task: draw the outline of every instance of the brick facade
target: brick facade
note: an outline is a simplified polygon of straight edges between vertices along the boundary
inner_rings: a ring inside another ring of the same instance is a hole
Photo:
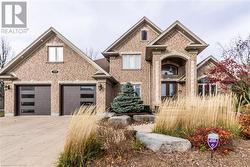
[[[107,61],[102,60],[93,62],[79,53],[70,42],[65,42],[64,38],[61,38],[60,34],[54,33],[49,34],[47,38],[38,40],[39,45],[37,45],[25,56],[18,57],[18,63],[14,62],[11,67],[7,67],[1,71],[0,77],[13,76],[5,80],[5,84],[11,87],[5,91],[5,112],[7,116],[9,114],[14,115],[16,104],[15,90],[16,85],[25,84],[35,85],[47,84],[51,85],[51,115],[59,115],[60,111],[60,85],[69,84],[80,84],[91,83],[96,85],[96,103],[98,108],[102,111],[110,107],[111,102],[120,90],[121,85],[127,82],[141,85],[141,97],[145,105],[150,105],[153,109],[161,104],[162,82],[175,82],[177,85],[177,96],[192,96],[197,94],[197,78],[207,70],[207,63],[197,73],[197,57],[200,52],[207,47],[207,44],[200,39],[190,31],[185,28],[182,24],[177,21],[164,31],[162,31],[150,21],[146,18],[143,18],[119,39],[107,49],[103,53]],[[123,54],[140,54],[141,68],[133,70],[126,70],[122,68],[122,58]],[[54,63],[48,62],[48,46],[63,46],[64,50],[64,62],[60,63]],[[178,75],[171,77],[166,77],[162,76],[162,64],[172,64],[177,66],[179,71]],[[147,41],[141,41],[141,30],[147,30]],[[58,70],[56,74],[52,73],[52,70]]]
[[[17,77],[17,79],[13,81],[5,81],[5,85],[10,85],[10,89],[5,90],[5,111],[6,115],[13,115],[15,111],[15,103],[16,99],[15,94],[16,90],[15,89],[16,85],[38,85],[47,84],[51,85],[51,115],[59,115],[60,107],[60,85],[69,84],[96,84],[96,96],[97,106],[100,110],[104,110],[110,102],[107,97],[108,92],[105,90],[110,90],[110,83],[105,79],[97,80],[92,77],[97,71],[94,67],[65,43],[61,40],[55,35],[53,35],[40,46],[30,55],[26,59],[21,61],[17,66],[8,71],[8,74],[11,74]],[[54,46],[59,45],[63,46],[64,52],[64,61],[61,63],[54,63],[48,62],[48,45],[52,45]],[[102,84],[103,88],[102,90],[98,90],[98,84]],[[59,72],[57,74],[53,74],[51,70],[56,70]],[[106,89],[107,86],[109,89]]]

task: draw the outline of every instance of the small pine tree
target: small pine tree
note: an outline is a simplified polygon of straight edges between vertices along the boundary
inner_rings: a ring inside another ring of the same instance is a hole
[[[144,108],[143,103],[139,96],[135,93],[132,85],[130,84],[132,83],[127,83],[123,85],[120,93],[114,99],[111,105],[113,111],[119,113],[140,112],[142,112]]]

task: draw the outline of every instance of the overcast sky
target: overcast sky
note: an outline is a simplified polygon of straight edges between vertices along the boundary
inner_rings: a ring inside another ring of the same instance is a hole
[[[26,47],[42,33],[51,26],[55,28],[84,52],[86,48],[92,48],[98,52],[98,56],[102,57],[101,52],[103,51],[133,25],[144,16],[148,17],[154,23],[164,30],[177,19],[207,43],[210,45],[200,54],[198,60],[201,60],[210,55],[213,55],[219,59],[221,51],[218,43],[224,45],[229,43],[233,39],[239,36],[246,37],[250,34],[250,0],[203,0],[190,1],[186,0],[164,1],[151,0],[143,1],[144,0],[136,1],[121,1],[115,0],[111,1],[103,0],[91,0],[87,1],[81,0],[26,0],[28,13],[28,25],[29,31],[25,34],[0,34],[7,37],[16,55]]]

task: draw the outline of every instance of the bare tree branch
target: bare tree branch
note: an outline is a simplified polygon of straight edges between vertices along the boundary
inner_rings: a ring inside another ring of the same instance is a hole
[[[11,52],[11,48],[6,38],[2,37],[1,36],[0,43],[0,68],[3,68],[6,62],[8,56],[10,56]]]
[[[85,50],[85,54],[93,60],[95,60],[97,58],[98,52],[96,51],[91,47],[90,48],[86,48]]]
[[[250,66],[250,35],[244,40],[240,37],[236,38],[228,45],[224,47],[220,44],[221,47],[223,51],[223,58],[226,59],[234,59],[236,62],[245,66],[248,67]]]

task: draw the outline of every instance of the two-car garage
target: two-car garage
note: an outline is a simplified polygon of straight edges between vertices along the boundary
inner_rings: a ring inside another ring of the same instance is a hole
[[[51,115],[51,85],[17,85],[16,88],[16,115]],[[59,98],[60,104],[60,115],[69,115],[73,113],[76,109],[83,105],[90,105],[96,103],[96,86],[93,84],[86,84],[82,85],[60,85],[60,94]]]

